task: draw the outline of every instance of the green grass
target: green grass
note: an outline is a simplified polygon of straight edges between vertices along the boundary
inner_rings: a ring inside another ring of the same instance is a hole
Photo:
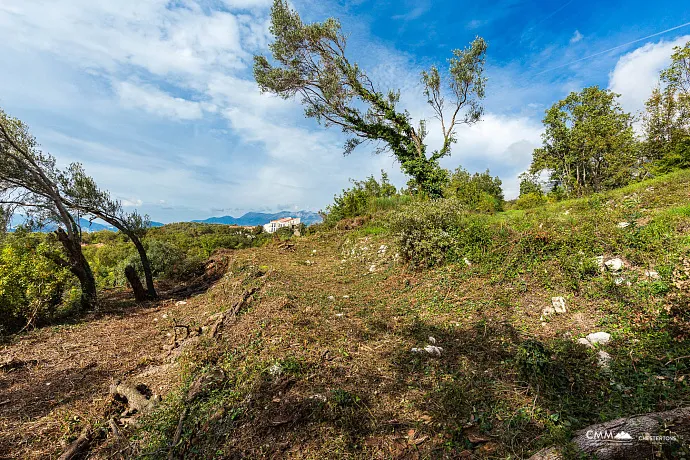
[[[449,204],[405,204],[382,213],[360,228],[349,231],[326,231],[295,240],[295,252],[269,246],[239,251],[231,272],[219,285],[193,302],[207,302],[230,285],[261,285],[260,296],[240,316],[221,344],[210,340],[182,358],[188,382],[213,367],[221,367],[229,378],[214,392],[188,405],[189,415],[177,453],[192,457],[368,458],[418,455],[423,458],[457,457],[466,449],[481,458],[525,458],[543,446],[566,444],[574,431],[590,424],[629,415],[686,406],[690,401],[690,353],[684,292],[675,285],[690,278],[681,261],[690,258],[688,198],[690,171],[683,171],[611,192],[530,209],[487,215],[466,214],[446,215]],[[136,435],[139,454],[145,458],[164,458],[183,406],[184,387],[167,398],[159,410]],[[601,273],[593,258],[599,255],[624,258],[627,266],[622,274]],[[597,330],[612,333],[612,342],[592,350],[576,344],[577,339]],[[564,296],[569,312],[540,318],[553,296]],[[431,336],[444,351],[439,359],[410,352],[428,343]],[[599,348],[613,357],[609,370],[596,365]],[[647,279],[644,270],[657,270],[660,279]],[[415,269],[402,259],[406,256],[417,262]],[[262,278],[254,274],[259,266],[265,266]],[[623,229],[616,225],[623,221],[633,224]]]

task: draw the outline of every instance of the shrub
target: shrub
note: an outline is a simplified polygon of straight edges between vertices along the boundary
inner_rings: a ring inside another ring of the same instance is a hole
[[[468,210],[486,213],[492,213],[503,210],[504,200],[503,192],[501,187],[502,183],[498,177],[492,177],[488,169],[482,173],[476,173],[472,175],[467,171],[459,166],[452,175],[449,183],[444,192],[444,197],[452,197],[458,199]]]
[[[522,195],[522,193],[515,203],[515,208],[524,210],[534,208],[542,205],[546,203],[547,201],[544,195],[540,193],[531,192],[526,194]]]
[[[390,219],[390,228],[397,237],[402,257],[416,266],[431,266],[443,262],[448,256],[450,250],[453,246],[453,234],[458,225],[465,206],[456,199],[443,199],[434,201],[413,203],[391,214]]]
[[[389,209],[396,206],[396,199],[400,196],[397,192],[396,188],[388,181],[388,175],[382,170],[380,184],[373,175],[362,181],[351,180],[354,187],[344,190],[341,195],[334,196],[334,203],[328,206],[326,210],[325,223],[331,227],[341,220],[347,218],[352,218],[372,213],[378,209]],[[409,201],[408,197],[405,201]]]
[[[0,333],[12,332],[29,323],[36,324],[44,323],[52,317],[61,303],[70,278],[70,273],[52,262],[45,255],[56,250],[46,234],[17,232],[5,238],[0,247]]]

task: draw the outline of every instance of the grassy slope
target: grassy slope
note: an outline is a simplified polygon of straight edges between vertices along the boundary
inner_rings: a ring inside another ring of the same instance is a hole
[[[511,211],[481,220],[495,231],[491,241],[461,248],[474,256],[471,268],[461,262],[414,272],[396,258],[393,237],[379,224],[348,232],[324,233],[297,239],[294,252],[271,246],[237,252],[232,270],[209,292],[190,301],[190,309],[210,306],[223,311],[242,290],[252,285],[260,286],[258,297],[225,334],[221,344],[206,339],[182,356],[187,381],[215,366],[223,367],[229,379],[219,389],[190,405],[178,451],[189,458],[278,456],[284,458],[455,458],[465,451],[493,458],[524,458],[541,446],[564,442],[573,430],[600,420],[687,405],[690,397],[687,381],[690,346],[666,310],[675,291],[673,272],[681,257],[688,258],[690,219],[690,172],[682,172],[599,196],[564,202],[529,211]],[[165,457],[182,408],[185,386],[169,396],[157,414],[136,434],[138,454],[154,458]],[[614,358],[609,372],[597,367],[597,352],[575,344],[576,339],[594,331],[610,331],[613,341],[603,347]],[[627,264],[622,285],[616,285],[615,276],[592,269],[591,258],[597,255],[620,256]],[[553,295],[566,297],[568,313],[539,318]],[[411,347],[424,347],[431,335],[444,350],[440,359],[411,353]],[[653,268],[662,275],[659,281],[647,280],[643,270]],[[620,221],[637,222],[624,230],[615,226]]]

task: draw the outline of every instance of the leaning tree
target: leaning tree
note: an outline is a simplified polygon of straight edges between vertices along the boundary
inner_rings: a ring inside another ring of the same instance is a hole
[[[139,255],[146,280],[146,298],[155,299],[157,295],[154,285],[151,265],[141,239],[151,225],[148,216],[142,216],[135,211],[131,213],[125,212],[120,201],[112,198],[109,192],[100,189],[92,178],[86,174],[81,164],[74,163],[69,166],[60,179],[66,201],[70,208],[91,217],[100,219],[115,227],[129,238],[135,247]]]
[[[56,167],[55,158],[40,149],[35,139],[21,120],[9,116],[0,109],[0,203],[10,216],[19,209],[29,218],[41,222],[54,222],[58,224],[55,234],[63,249],[64,257],[57,254],[50,254],[53,261],[60,266],[69,269],[79,280],[81,287],[81,304],[83,309],[94,309],[97,305],[96,283],[90,267],[82,251],[81,227],[66,202],[60,186],[62,172]]]
[[[462,124],[470,125],[480,120],[483,110],[480,102],[485,95],[485,80],[483,73],[487,45],[482,38],[477,38],[464,50],[455,49],[449,63],[447,84],[442,84],[441,72],[435,66],[421,74],[424,93],[440,124],[444,143],[439,149],[428,154],[425,139],[427,132],[427,121],[422,120],[415,126],[408,111],[399,109],[400,92],[392,90],[382,92],[359,66],[346,57],[346,38],[337,19],[330,18],[321,23],[304,24],[296,11],[289,8],[287,0],[275,0],[272,8],[270,29],[276,40],[269,45],[273,63],[266,56],[254,56],[254,76],[261,90],[287,99],[299,95],[305,108],[305,115],[327,126],[337,126],[352,137],[345,143],[345,154],[349,154],[359,145],[366,142],[377,142],[376,153],[391,152],[399,162],[403,171],[414,179],[419,189],[433,197],[440,196],[449,174],[439,166],[439,160],[450,154],[452,144],[456,142],[456,127]]]

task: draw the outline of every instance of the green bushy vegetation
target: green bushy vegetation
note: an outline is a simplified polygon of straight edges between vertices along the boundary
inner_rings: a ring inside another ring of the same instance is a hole
[[[46,235],[20,231],[14,234],[5,235],[0,243],[0,319],[0,335],[14,331],[28,324],[39,325],[53,318],[59,308],[65,301],[65,294],[72,285],[69,272],[52,262],[50,254],[58,251],[55,242]]]
[[[352,180],[353,186],[334,197],[334,203],[326,208],[324,224],[328,227],[332,227],[341,220],[370,215],[396,207],[411,200],[409,195],[402,194],[389,182],[387,174],[382,170],[380,183],[373,175],[362,181]]]

